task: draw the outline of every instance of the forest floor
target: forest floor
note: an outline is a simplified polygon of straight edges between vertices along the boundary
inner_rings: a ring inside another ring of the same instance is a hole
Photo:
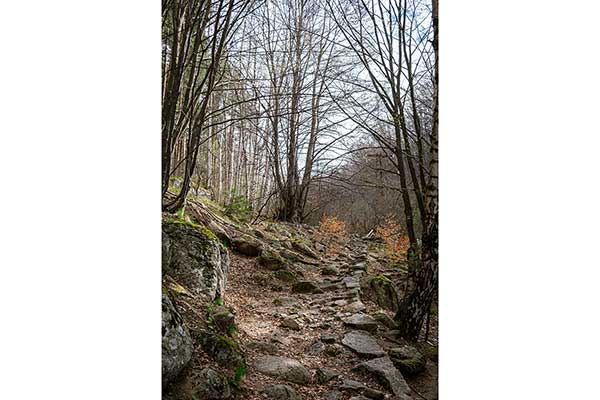
[[[263,398],[260,390],[269,384],[285,384],[294,388],[301,398],[306,400],[329,399],[367,399],[358,394],[364,390],[355,390],[345,387],[344,380],[348,379],[360,382],[375,391],[366,393],[372,398],[396,399],[389,389],[365,374],[352,370],[356,365],[367,360],[341,344],[345,334],[358,328],[349,326],[344,321],[355,313],[372,315],[385,313],[393,319],[393,312],[381,308],[374,300],[369,288],[369,282],[373,277],[384,276],[396,282],[402,281],[405,271],[397,267],[388,267],[384,261],[383,245],[379,242],[362,240],[356,237],[351,239],[335,254],[325,254],[316,265],[302,264],[301,280],[313,282],[320,288],[312,293],[294,293],[291,289],[292,284],[273,280],[273,272],[257,263],[257,259],[232,253],[227,288],[224,298],[226,304],[235,310],[238,330],[238,339],[245,351],[249,367],[240,398],[251,400]],[[298,361],[311,371],[324,368],[335,372],[339,377],[320,383],[316,378],[310,385],[300,385],[280,380],[258,372],[253,366],[257,360],[267,354],[288,357]],[[413,376],[402,373],[412,392],[407,398],[437,400],[437,314],[431,318],[428,340],[433,356],[428,356],[425,370]],[[389,333],[389,328],[380,323],[376,330],[372,332],[378,343],[385,350],[405,344]],[[292,319],[299,326],[286,327],[281,324]]]

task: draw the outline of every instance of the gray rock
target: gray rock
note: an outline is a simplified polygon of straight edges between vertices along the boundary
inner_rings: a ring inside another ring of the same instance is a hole
[[[168,274],[194,294],[198,298],[207,302],[212,302],[215,298],[222,297],[225,289],[229,262],[228,252],[218,239],[208,231],[177,223],[163,223],[162,228],[163,251],[168,253],[163,255],[163,272]]]
[[[380,311],[376,312],[372,315],[374,319],[380,323],[388,328],[392,329],[396,329],[397,325],[394,320],[390,317],[384,312],[383,311]]]
[[[355,367],[355,370],[363,372],[372,376],[376,379],[383,385],[392,391],[399,400],[411,399],[411,391],[409,387],[400,372],[398,371],[389,357],[385,356],[364,362]]]
[[[324,351],[325,347],[324,343],[320,341],[316,341],[310,345],[307,349],[307,353],[315,355],[321,354]]]
[[[267,248],[262,251],[261,255],[257,259],[258,263],[263,266],[271,270],[276,270],[285,269],[288,263],[283,258],[280,253],[275,250],[271,248]]]
[[[343,323],[348,326],[353,328],[365,330],[371,332],[376,332],[378,327],[377,321],[370,316],[366,314],[360,313],[356,313],[347,318],[343,320]]]
[[[361,287],[360,286],[359,278],[356,276],[346,276],[348,277],[344,277],[342,281],[345,286],[349,289]]]
[[[409,345],[403,345],[405,346],[396,347],[389,350],[389,355],[396,367],[404,374],[417,374],[425,370],[427,360],[425,356],[414,347]]]
[[[358,270],[365,271],[367,270],[367,266],[365,262],[359,262],[351,267],[353,271],[354,270]]]
[[[376,400],[383,400],[385,397],[385,393],[382,392],[368,387],[363,391],[363,395],[368,398]]]
[[[273,276],[274,278],[284,282],[295,282],[297,281],[297,277],[294,273],[284,269],[282,269],[273,272]]]
[[[299,384],[306,384],[311,382],[311,374],[302,364],[295,360],[290,358],[275,356],[262,356],[255,361],[254,368],[260,372],[266,375],[282,379],[291,382]]]
[[[349,312],[354,312],[352,313],[361,312],[365,310],[366,310],[366,306],[359,300],[356,301],[347,305],[343,308],[344,311]]]
[[[362,395],[356,395],[358,396],[354,396],[349,399],[350,400],[369,400],[368,398]]]
[[[226,307],[222,306],[215,306],[212,310],[210,314],[210,320],[215,328],[224,334],[231,334],[232,331],[236,329],[235,322],[235,317],[232,311]]]
[[[230,242],[231,244],[231,248],[238,253],[252,257],[258,257],[262,252],[263,247],[261,243],[257,241],[250,237],[238,237],[236,238],[232,238]]]
[[[361,355],[373,357],[378,357],[382,356],[386,354],[385,352],[373,337],[366,332],[360,331],[352,331],[347,333],[342,340],[343,344],[348,347],[352,350]]]
[[[323,397],[324,400],[342,400],[342,393],[339,391],[331,391],[324,394]]]
[[[281,326],[290,329],[295,330],[297,331],[301,329],[300,325],[294,318],[288,317],[286,319],[285,317],[281,323]]]
[[[380,306],[395,312],[398,310],[399,302],[399,298],[398,291],[394,283],[388,278],[384,276],[377,276],[369,280],[369,286],[376,303]]]
[[[339,270],[339,269],[333,266],[324,266],[321,271],[321,274],[324,275],[338,275],[340,271]]]
[[[361,392],[367,387],[361,382],[359,382],[354,380],[348,379],[344,379],[338,388],[343,391],[354,392]]]
[[[296,241],[292,241],[292,248],[300,253],[315,259],[320,259],[319,255],[306,244],[302,242]]]
[[[210,368],[203,368],[195,379],[195,385],[192,391],[192,398],[195,400],[212,400],[227,399],[231,397],[231,389],[227,377],[216,371]]]
[[[267,386],[261,390],[261,394],[268,399],[275,400],[302,400],[298,394],[296,393],[294,389],[287,385],[279,384],[273,384]]]
[[[302,281],[298,282],[292,286],[292,292],[295,293],[309,293],[322,292],[322,291],[315,283],[308,281]]]
[[[326,344],[325,347],[324,352],[329,356],[336,356],[341,353],[342,353],[343,349],[342,345],[336,344]]]
[[[338,299],[340,300],[336,300],[333,302],[332,303],[333,306],[342,307],[347,305],[348,303],[348,301],[343,299]]]
[[[337,339],[335,335],[327,334],[321,334],[320,339],[323,342],[327,344],[331,344],[335,343]]]
[[[204,331],[201,336],[201,342],[203,350],[215,360],[220,366],[236,366],[243,365],[245,357],[238,344],[231,338],[215,332],[209,331]]]
[[[282,306],[287,307],[296,305],[299,303],[298,300],[292,297],[279,297],[273,300],[273,304],[277,306]]]
[[[337,290],[340,288],[339,284],[330,282],[324,282],[319,285],[319,288],[323,291],[328,292],[326,291],[332,292]]]
[[[323,384],[328,382],[333,379],[339,376],[339,373],[331,369],[323,367],[319,368],[318,368],[315,374],[315,380],[319,383]]]
[[[180,372],[191,359],[193,349],[192,340],[188,330],[183,321],[169,297],[163,293],[162,298],[162,381],[164,386],[180,373]]]
[[[266,342],[262,342],[254,341],[256,342],[251,342],[247,344],[247,348],[253,350],[263,353],[273,355],[277,354],[278,352],[277,346],[275,344]]]

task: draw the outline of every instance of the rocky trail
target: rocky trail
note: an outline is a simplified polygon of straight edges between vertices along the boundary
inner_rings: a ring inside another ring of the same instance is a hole
[[[181,375],[164,394],[165,399],[218,399],[222,398],[292,400],[296,399],[353,400],[376,399],[437,399],[437,327],[435,319],[431,325],[429,344],[409,344],[398,338],[394,331],[393,315],[401,290],[392,282],[399,282],[405,272],[400,266],[391,268],[385,263],[381,244],[354,237],[339,243],[335,252],[327,252],[328,244],[315,238],[313,229],[298,230],[286,225],[290,237],[302,237],[302,245],[289,246],[298,252],[287,252],[280,246],[266,247],[263,241],[248,238],[232,241],[228,257],[227,283],[218,304],[209,306],[207,329],[201,303],[192,296],[176,296],[175,302],[191,332],[192,341],[199,343]],[[179,287],[179,291],[194,292],[178,280],[169,287]],[[206,333],[219,328],[222,335]]]

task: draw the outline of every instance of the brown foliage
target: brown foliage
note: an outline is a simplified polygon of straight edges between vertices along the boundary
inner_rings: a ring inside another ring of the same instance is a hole
[[[406,260],[406,254],[410,246],[409,237],[403,233],[401,226],[397,222],[394,217],[389,216],[384,223],[376,228],[376,234],[384,241],[387,255],[392,261],[397,262]]]
[[[341,242],[345,240],[348,236],[345,223],[334,216],[329,216],[325,215],[321,218],[316,236],[319,240],[326,242],[327,250],[327,254],[333,255],[338,254],[341,249]]]

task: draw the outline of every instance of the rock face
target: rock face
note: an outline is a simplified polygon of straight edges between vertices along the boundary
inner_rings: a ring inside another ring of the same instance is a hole
[[[385,351],[381,348],[377,342],[372,336],[365,332],[361,331],[352,331],[347,333],[342,340],[342,343],[357,353],[361,355],[373,357],[379,357],[385,355]]]
[[[175,308],[172,302],[167,295],[163,294],[162,297],[162,380],[164,385],[171,381],[183,368],[189,361],[192,355],[192,341],[189,333],[181,317]]]
[[[411,399],[411,391],[400,372],[396,369],[392,361],[389,357],[385,356],[361,363],[355,369],[371,375],[379,381],[383,385],[390,389],[399,400]]]
[[[371,332],[375,332],[378,327],[377,321],[370,316],[366,314],[361,313],[357,313],[343,320],[344,324],[353,328],[365,330]]]
[[[254,363],[254,367],[260,372],[267,375],[285,380],[293,383],[302,384],[308,384],[311,380],[311,374],[303,365],[296,360],[284,357],[274,356],[262,356]]]
[[[222,296],[225,290],[227,274],[229,263],[229,257],[226,249],[212,233],[205,229],[191,227],[184,224],[172,223],[163,223],[162,228],[163,252],[163,272],[171,275],[195,295],[203,298],[208,302]]]
[[[198,375],[196,379],[196,384],[192,391],[192,398],[195,400],[215,400],[231,398],[231,390],[227,378],[220,373],[210,368],[203,368]]]
[[[287,385],[275,384],[265,387],[261,392],[266,399],[277,400],[301,400],[300,396],[296,393],[294,389]]]

